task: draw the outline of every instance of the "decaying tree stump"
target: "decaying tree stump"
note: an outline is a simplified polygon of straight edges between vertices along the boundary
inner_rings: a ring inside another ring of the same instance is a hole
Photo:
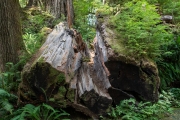
[[[110,41],[113,41],[112,37],[113,33],[112,31],[106,31],[106,24],[97,24],[97,33],[94,42],[94,51],[90,51],[82,39],[81,35],[75,30],[69,29],[67,23],[59,23],[49,35],[46,41],[39,50],[24,67],[22,74],[22,81],[19,87],[19,104],[22,104],[26,102],[30,103],[47,102],[52,102],[61,107],[65,107],[69,106],[95,119],[96,118],[101,115],[105,115],[112,104],[117,105],[122,99],[139,98],[154,102],[158,100],[158,94],[159,82],[160,82],[156,65],[150,61],[144,59],[138,60],[131,58],[120,53],[115,53],[111,46]]]
[[[76,106],[75,109],[84,113],[92,117],[96,119],[99,114],[104,114],[111,104],[112,103],[112,99],[108,93],[108,88],[111,87],[107,77],[105,81],[101,81],[94,71],[93,64],[90,57],[89,51],[86,45],[82,40],[81,35],[76,30],[72,30],[68,29],[67,24],[63,23],[59,23],[54,29],[48,37],[46,41],[35,55],[31,59],[26,65],[22,73],[22,82],[19,87],[19,104],[26,102],[53,102],[57,103],[61,107],[71,106],[72,107]],[[106,85],[106,87],[103,86],[100,84]],[[106,76],[105,72],[103,76]]]

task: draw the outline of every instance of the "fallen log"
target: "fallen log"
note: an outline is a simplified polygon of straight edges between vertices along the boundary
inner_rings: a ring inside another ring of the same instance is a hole
[[[49,35],[46,41],[39,50],[30,60],[26,65],[23,70],[22,75],[22,81],[19,87],[19,104],[26,102],[47,102],[52,101],[58,103],[61,107],[72,106],[72,107],[77,106],[75,109],[79,110],[85,114],[93,116],[89,116],[94,118],[97,116],[105,114],[107,109],[111,106],[112,99],[108,93],[108,87],[110,87],[110,84],[105,87],[100,86],[96,81],[100,81],[98,76],[97,78],[93,67],[93,63],[94,62],[90,61],[91,57],[88,49],[86,45],[82,40],[81,34],[74,30],[68,29],[66,23],[59,23]],[[105,84],[108,80],[107,78],[106,81],[100,82]],[[82,107],[78,108],[78,105]]]

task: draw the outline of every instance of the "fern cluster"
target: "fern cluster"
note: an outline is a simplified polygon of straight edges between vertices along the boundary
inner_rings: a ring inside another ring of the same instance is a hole
[[[171,87],[171,83],[176,82],[174,81],[179,81],[180,79],[180,42],[177,38],[177,40],[173,40],[171,41],[167,44],[163,46],[161,46],[161,48],[164,52],[161,56],[161,60],[156,61],[157,65],[158,65],[159,75],[161,79],[161,89],[167,89],[167,87]]]
[[[133,1],[125,3],[124,7],[122,7],[121,13],[112,17],[110,21],[111,27],[114,27],[115,30],[118,38],[124,45],[126,50],[117,52],[125,52],[130,55],[137,58],[140,57],[147,57],[153,59],[157,59],[161,54],[160,46],[170,39],[173,36],[165,29],[168,29],[168,27],[164,25],[160,24],[160,15],[156,12],[156,8],[155,6],[150,4],[144,0],[140,1],[136,0],[133,0]]]
[[[63,116],[67,117],[68,116],[70,115],[63,110],[61,108],[60,110],[56,110],[49,105],[45,104],[39,105],[40,106],[35,106],[31,104],[26,104],[25,106],[21,108],[16,111],[14,111],[12,115],[8,116],[7,119],[11,118],[11,120],[23,120],[27,119],[34,120],[58,120]]]
[[[7,91],[7,92],[11,92],[12,91],[16,92],[19,84],[21,80],[21,71],[26,62],[26,61],[28,57],[29,56],[21,56],[20,60],[21,59],[17,64],[10,63],[12,62],[6,63],[6,71],[1,73],[0,74],[0,88],[1,88]]]
[[[134,100],[136,99],[123,100],[116,108],[112,108],[112,112],[108,114],[111,116],[110,117],[114,119],[118,119],[120,118],[123,120],[158,120],[163,117],[163,115],[172,113],[172,107],[179,107],[180,105],[180,103],[176,100],[171,92],[167,92],[163,91],[161,95],[160,93],[160,97],[158,102],[153,104],[154,103],[148,102],[141,102],[139,103]]]
[[[3,89],[0,88],[0,116],[2,116],[8,113],[12,113],[13,109],[12,101],[13,102],[17,100],[17,97],[14,95],[9,93]]]

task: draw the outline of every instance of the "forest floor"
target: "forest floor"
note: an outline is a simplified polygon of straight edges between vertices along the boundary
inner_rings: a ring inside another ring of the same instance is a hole
[[[180,108],[174,108],[173,113],[169,115],[169,116],[162,119],[160,120],[180,120]]]

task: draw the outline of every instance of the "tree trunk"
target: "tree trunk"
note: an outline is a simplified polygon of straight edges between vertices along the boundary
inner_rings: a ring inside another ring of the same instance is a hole
[[[71,28],[73,24],[74,20],[74,14],[73,1],[71,0],[67,0],[67,17],[68,27]]]
[[[42,0],[43,5],[44,3],[45,9],[45,10],[49,12],[54,16],[57,18],[60,18],[64,16],[68,22],[69,26],[70,27],[71,27],[74,21],[74,14],[73,1],[71,0]]]
[[[5,64],[8,62],[17,63],[18,61],[18,56],[20,52],[23,48],[22,34],[21,29],[20,19],[19,10],[19,0],[1,0],[0,3],[0,40],[0,71],[4,71],[5,69]]]

